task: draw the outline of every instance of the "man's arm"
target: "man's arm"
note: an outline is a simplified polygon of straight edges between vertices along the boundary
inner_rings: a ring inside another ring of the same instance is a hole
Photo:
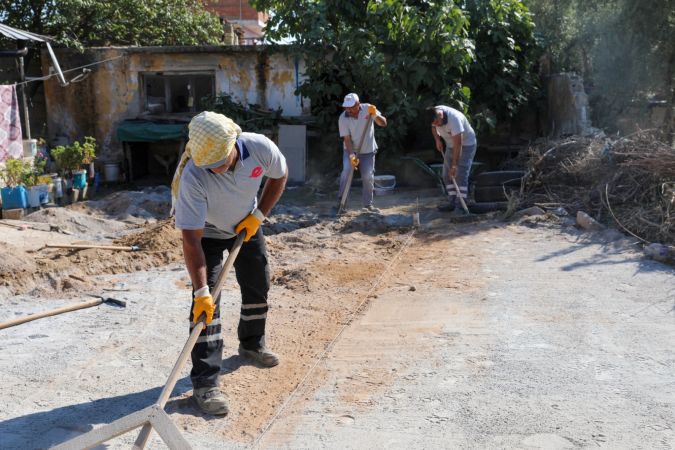
[[[343,137],[344,145],[343,147],[345,152],[349,155],[353,154],[354,152],[353,147],[353,143],[350,135],[347,135]]]
[[[379,115],[376,115],[374,120],[375,124],[376,124],[381,127],[386,127],[387,125],[387,120],[385,116],[377,114]]]
[[[443,141],[437,131],[436,126],[432,125],[431,128],[433,137],[434,137],[436,149],[443,157],[444,153],[444,150],[445,146]]]
[[[281,178],[274,179],[268,177],[263,187],[263,191],[257,208],[267,217],[276,203],[277,203],[283,192],[288,178],[288,168],[285,173]]]
[[[450,177],[454,177],[456,174],[457,166],[462,150],[462,143],[463,133],[461,133],[452,136],[452,143],[453,149],[452,164],[450,168]]]
[[[196,291],[208,285],[207,278],[207,274],[205,257],[201,245],[201,241],[203,234],[203,229],[197,230],[182,230],[183,248],[184,257],[186,265],[192,284],[193,290]]]

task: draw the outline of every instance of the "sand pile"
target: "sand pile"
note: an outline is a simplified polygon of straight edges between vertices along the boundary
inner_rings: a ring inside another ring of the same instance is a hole
[[[307,228],[320,222],[317,214],[312,212],[307,208],[303,208],[294,206],[287,206],[279,204],[274,207],[265,227],[265,234],[268,235],[291,232],[301,228]]]
[[[173,219],[165,219],[153,225],[146,226],[141,232],[124,237],[114,242],[118,245],[129,246],[137,246],[146,252],[163,253],[170,259],[178,259],[182,258],[182,240],[180,231],[176,229]]]
[[[108,238],[112,238],[128,229],[130,225],[123,223],[96,216],[90,211],[76,207],[55,207],[40,210],[26,216],[24,220],[33,222],[49,224],[51,228],[61,230],[73,235],[73,236],[95,240],[100,240]]]
[[[80,203],[81,207],[93,210],[109,218],[124,222],[138,224],[153,223],[159,220],[168,218],[171,206],[171,195],[170,188],[166,186],[146,187],[139,191],[122,191],[111,194],[100,200],[84,202]]]

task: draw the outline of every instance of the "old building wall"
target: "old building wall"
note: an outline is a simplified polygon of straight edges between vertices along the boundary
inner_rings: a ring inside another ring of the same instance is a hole
[[[45,83],[49,138],[52,143],[67,143],[90,135],[95,137],[99,144],[99,158],[103,161],[117,161],[121,159],[122,146],[115,136],[117,127],[123,120],[139,118],[145,110],[144,87],[140,84],[144,74],[192,73],[199,72],[213,74],[216,94],[223,92],[242,104],[254,104],[271,109],[282,109],[283,116],[297,116],[309,113],[309,104],[295,95],[296,88],[302,81],[303,63],[283,53],[270,54],[265,47],[205,47],[99,48],[86,50],[83,54],[63,49],[56,52],[63,70],[108,60],[102,64],[91,66],[91,72],[84,80],[61,87],[53,78]],[[71,78],[80,72],[69,72],[67,78]],[[47,74],[49,69],[46,62],[43,71]]]

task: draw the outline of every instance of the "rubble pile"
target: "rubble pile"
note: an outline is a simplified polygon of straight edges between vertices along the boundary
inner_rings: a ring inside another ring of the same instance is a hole
[[[573,213],[583,210],[600,223],[610,224],[615,223],[625,231],[647,242],[675,243],[675,150],[651,132],[645,131],[619,139],[575,137],[555,142],[547,142],[530,148],[526,163],[527,171],[519,198],[519,203],[524,206],[536,205],[550,208],[563,207]]]

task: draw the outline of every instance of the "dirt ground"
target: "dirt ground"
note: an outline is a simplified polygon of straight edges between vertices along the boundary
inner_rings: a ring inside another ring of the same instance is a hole
[[[293,206],[293,197],[301,198],[305,193],[290,194],[290,204],[280,204],[265,229],[273,272],[273,287],[270,297],[275,312],[270,319],[268,339],[285,359],[279,370],[263,371],[242,364],[236,356],[232,360],[233,380],[223,384],[229,398],[245,397],[250,400],[229,414],[232,423],[223,434],[224,438],[245,443],[268,421],[272,413],[326,343],[330,341],[360,300],[359,294],[368,289],[372,275],[380,273],[412,229],[412,220],[408,205],[385,216],[352,211],[337,220],[326,215],[333,202],[311,208]],[[135,192],[113,194],[107,199],[38,211],[19,222],[9,221],[14,227],[3,226],[0,240],[3,244],[0,272],[4,320],[86,299],[89,294],[130,298],[135,290],[141,295],[146,288],[147,273],[167,273],[172,277],[158,290],[183,307],[179,319],[187,319],[190,280],[182,266],[181,238],[168,217],[168,189],[163,199],[152,190],[141,195]],[[50,329],[39,340],[66,340],[78,326],[67,319],[91,316],[92,311],[74,313],[27,324],[3,332],[11,337],[15,331],[27,331],[46,326]],[[143,250],[136,252],[118,252],[98,249],[78,250],[44,248],[44,244],[64,244],[68,243],[136,245]],[[47,367],[39,377],[41,384],[50,379],[50,385],[69,384],[67,372],[61,372],[71,355],[53,354],[55,366]],[[235,348],[238,287],[233,279],[226,287],[232,322],[224,333],[228,350]],[[187,393],[168,406],[175,412],[185,411],[184,426],[198,426],[204,419],[189,402]],[[165,362],[170,365],[176,358],[184,331],[180,329]],[[131,353],[142,344],[134,339],[124,343],[114,338],[114,346],[123,345],[123,354]],[[98,396],[102,384],[116,384],[112,380],[98,380],[85,397]],[[168,336],[162,336],[160,347],[150,346],[147,358],[156,352],[164,352]],[[57,336],[49,324],[66,319]],[[157,373],[157,384],[171,371],[168,365]],[[15,361],[10,369],[3,365],[3,372],[21,370]],[[107,331],[117,336],[118,322]],[[14,402],[16,393],[11,393],[3,401]],[[153,323],[161,330],[161,318],[153,318]],[[137,326],[142,326],[143,319],[130,319]],[[133,203],[145,206],[139,215],[139,207],[129,207]],[[148,221],[147,210],[158,216]],[[144,355],[135,355],[134,360],[144,359]],[[95,364],[95,354],[87,365]],[[38,389],[29,397],[40,396]],[[259,405],[269,405],[264,412]],[[255,385],[266,386],[258,391]]]
[[[47,209],[1,230],[0,270],[1,321],[87,299],[90,293],[126,300],[126,309],[104,305],[0,330],[0,449],[47,448],[154,403],[188,335],[189,279],[183,266],[179,235],[168,216],[168,191],[118,192],[110,198],[65,208]],[[292,190],[285,196],[265,230],[273,273],[267,343],[281,355],[282,364],[267,370],[250,365],[236,355],[236,329],[239,312],[238,286],[232,275],[228,278],[221,302],[225,348],[221,386],[231,402],[231,413],[223,420],[199,414],[190,398],[191,388],[186,368],[166,408],[172,419],[195,448],[246,448],[264,443],[270,448],[320,448],[323,438],[317,429],[316,440],[291,443],[287,430],[270,441],[266,433],[274,423],[296,431],[280,414],[310,407],[316,391],[332,378],[328,355],[372,303],[385,299],[393,291],[420,302],[419,293],[440,292],[482,296],[489,278],[468,276],[482,271],[485,246],[476,240],[507,240],[522,228],[543,239],[539,230],[571,228],[570,218],[551,216],[530,217],[510,226],[490,215],[477,222],[455,224],[434,209],[439,200],[436,191],[404,191],[375,199],[383,214],[373,214],[354,209],[336,220],[327,214],[332,201],[308,191]],[[402,381],[394,369],[381,366],[360,370],[371,383],[356,382],[361,375],[346,375],[352,382],[341,385],[338,400],[367,407],[369,398]],[[44,249],[45,243],[109,243],[142,247],[138,252]],[[109,442],[108,448],[128,448],[136,434],[132,432]],[[412,228],[412,212],[419,211],[423,227]],[[368,338],[357,346],[367,353],[369,341],[382,343]],[[155,434],[150,448],[165,448]],[[437,332],[438,324],[429,329],[416,327],[416,332]],[[337,443],[322,447],[340,448]]]

